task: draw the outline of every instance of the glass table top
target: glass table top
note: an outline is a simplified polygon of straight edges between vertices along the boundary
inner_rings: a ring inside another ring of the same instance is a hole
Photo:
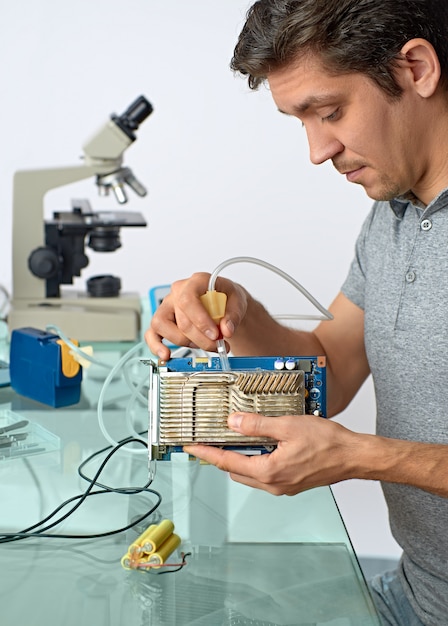
[[[225,473],[178,453],[169,461],[158,461],[151,487],[163,497],[160,506],[148,517],[126,531],[100,538],[84,537],[116,530],[144,516],[158,500],[152,493],[109,493],[86,499],[75,513],[47,532],[80,536],[76,539],[38,537],[0,544],[0,596],[2,600],[1,625],[10,626],[26,622],[28,626],[116,626],[233,626],[246,624],[253,626],[380,626],[373,604],[330,488],[315,489],[293,497],[278,497],[234,483]],[[89,484],[77,474],[80,463],[109,444],[99,424],[97,404],[108,370],[93,366],[84,372],[81,400],[77,405],[56,410],[17,395],[8,387],[0,389],[0,425],[6,421],[26,419],[44,449],[35,453],[0,459],[0,533],[14,533],[38,523],[68,498],[84,492]],[[146,368],[136,357],[125,377],[120,371],[113,379],[103,399],[102,426],[115,441],[147,429],[147,408],[144,401]],[[150,525],[164,519],[171,519],[183,543],[167,562],[178,563],[180,551],[188,554],[181,570],[125,570],[120,564],[130,545]],[[149,476],[147,453],[143,447],[123,448],[111,458],[99,480],[115,488],[144,486]],[[108,346],[100,356],[113,365],[130,346]],[[82,471],[92,478],[109,450],[88,462]]]

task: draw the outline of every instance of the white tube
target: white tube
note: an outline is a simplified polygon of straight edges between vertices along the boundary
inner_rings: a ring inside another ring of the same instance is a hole
[[[208,290],[214,292],[216,279],[223,269],[229,265],[237,263],[250,263],[258,265],[270,270],[282,277],[300,292],[322,313],[322,317],[310,316],[289,316],[289,319],[310,319],[333,320],[333,315],[325,308],[299,283],[291,276],[275,266],[257,258],[241,256],[229,259],[221,263],[210,276]],[[285,316],[280,317],[285,318]]]

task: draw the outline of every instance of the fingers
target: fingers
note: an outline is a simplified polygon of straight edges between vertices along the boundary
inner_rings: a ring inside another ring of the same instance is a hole
[[[277,442],[275,449],[270,453],[251,456],[210,446],[187,446],[185,451],[229,473],[232,479],[248,486],[264,490],[275,495],[294,495],[308,489],[332,484],[355,476],[356,454],[358,436],[340,425],[316,416],[308,415],[271,417],[248,413],[236,413],[228,417],[228,424],[232,430],[253,437],[270,438]]]
[[[195,275],[188,280],[174,282],[171,287],[171,291],[163,300],[153,315],[150,326],[145,333],[145,340],[152,353],[165,360],[170,357],[170,349],[163,342],[164,338],[174,345],[190,347],[200,347],[206,350],[213,350],[214,346],[213,338],[217,338],[219,331],[199,301],[199,296],[205,291],[208,280],[208,274]],[[192,319],[198,319],[197,324],[207,328],[210,324],[212,331],[211,338],[203,335],[201,340],[201,331],[193,324]]]
[[[215,323],[211,318],[201,302],[200,297],[207,291],[209,278],[208,274],[200,273],[196,273],[189,279],[174,282],[172,286],[172,304],[175,314],[175,321],[180,332],[200,347],[204,349],[211,349],[213,343],[218,339],[219,331]]]
[[[274,417],[268,417],[263,415],[251,413],[240,413],[231,414],[228,419],[228,425],[231,430],[235,431],[247,436],[264,438],[268,437],[278,441],[286,441],[290,435],[290,424],[294,425],[300,417],[296,416],[291,417],[285,416],[281,419]]]
[[[209,274],[203,273],[195,273],[189,279],[176,281],[172,284],[170,294],[165,297],[153,316],[150,326],[145,334],[145,339],[151,351],[162,359],[168,359],[171,351],[163,344],[163,338],[175,345],[200,348],[206,351],[216,351],[216,341],[221,334],[227,340],[231,338],[247,309],[247,299],[243,289],[227,279],[218,278],[216,282],[216,288],[227,294],[227,304],[225,316],[221,321],[219,329],[209,315],[201,302],[200,297],[208,290]]]
[[[152,354],[159,357],[160,359],[165,361],[169,359],[171,355],[171,351],[162,341],[163,337],[153,331],[153,330],[150,326],[146,331],[144,335],[144,339],[150,350]]]
[[[207,445],[193,445],[189,446],[184,446],[184,451],[193,456],[199,458],[207,463],[211,464],[224,471],[249,479],[256,480],[255,477],[259,472],[259,468],[255,467],[254,461],[260,460],[260,457],[247,456],[236,452]]]
[[[231,339],[247,312],[248,298],[248,294],[241,286],[226,279],[218,278],[217,283],[219,290],[224,291],[227,295],[227,302],[225,315],[220,323],[220,329],[224,338]]]
[[[164,361],[170,358],[170,349],[163,343],[163,339],[167,339],[173,345],[193,347],[190,340],[178,327],[173,304],[171,303],[171,294],[166,296],[154,314],[150,326],[145,333],[145,340],[152,353]]]
[[[248,455],[208,445],[192,445],[184,447],[184,451],[231,474],[232,478],[247,485],[267,490],[276,493],[276,487],[269,485],[273,478],[272,472],[275,471],[275,462],[276,454]],[[286,417],[278,418],[249,413],[237,413],[229,415],[228,424],[231,429],[245,435],[264,439],[268,437],[278,441],[287,436],[287,424],[289,419],[298,420],[297,416],[290,418]]]
[[[207,445],[191,445],[184,447],[184,451],[193,456],[207,463],[215,466],[222,471],[228,472],[232,480],[253,488],[263,490],[274,495],[291,495],[300,491],[300,488],[290,489],[288,485],[281,484],[277,483],[274,479],[276,472],[275,452],[258,455],[250,456],[236,452]]]

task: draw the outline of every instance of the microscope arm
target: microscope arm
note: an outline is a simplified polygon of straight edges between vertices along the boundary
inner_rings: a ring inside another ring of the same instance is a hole
[[[86,165],[37,170],[26,170],[15,172],[13,186],[13,230],[12,234],[13,264],[13,299],[32,298],[45,299],[45,283],[30,272],[28,268],[28,257],[31,251],[45,245],[44,236],[44,196],[52,189],[98,175],[106,174],[121,168],[121,159]]]

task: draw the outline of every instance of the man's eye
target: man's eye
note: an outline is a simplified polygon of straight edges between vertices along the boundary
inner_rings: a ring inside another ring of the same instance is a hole
[[[336,109],[334,112],[329,115],[325,117],[321,118],[323,122],[326,121],[334,121],[338,118],[340,111],[340,109]]]

